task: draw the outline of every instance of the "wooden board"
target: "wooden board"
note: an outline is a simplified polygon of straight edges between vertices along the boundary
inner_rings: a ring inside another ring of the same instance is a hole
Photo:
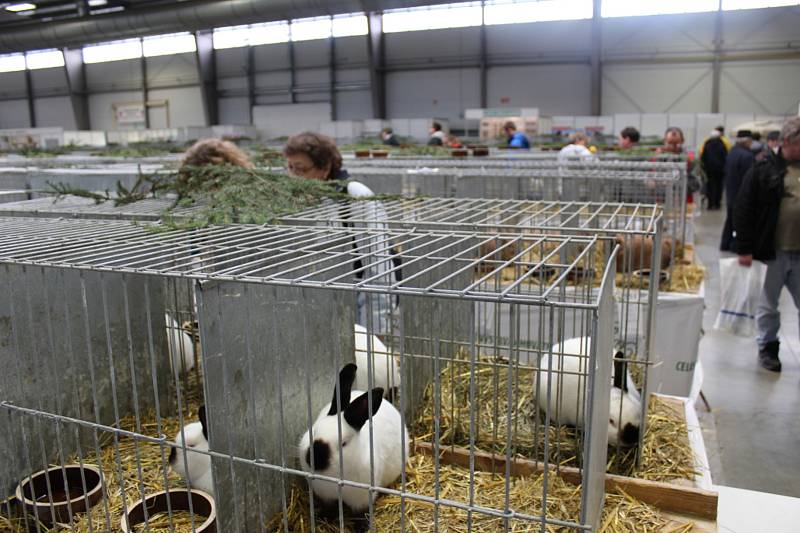
[[[716,521],[717,512],[718,493],[701,489],[610,474],[606,474],[605,491],[620,490],[645,503],[650,504],[662,510]],[[466,448],[448,446],[439,448],[439,459],[443,462],[469,468],[472,455],[476,471],[505,472],[506,456],[478,451],[471,454]],[[515,458],[511,460],[510,470],[513,475],[520,476],[540,474],[545,466],[540,462]],[[561,467],[557,469],[551,465],[550,470],[568,482],[577,485],[581,483],[581,473],[578,469],[570,467]],[[434,447],[428,443],[416,442],[415,452],[433,456]]]

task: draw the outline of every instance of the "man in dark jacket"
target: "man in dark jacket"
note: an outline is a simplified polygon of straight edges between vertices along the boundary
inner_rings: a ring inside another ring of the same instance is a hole
[[[733,229],[733,214],[736,198],[745,175],[754,164],[755,159],[751,150],[752,142],[752,133],[748,130],[740,130],[737,134],[735,145],[727,156],[725,166],[725,184],[727,215],[722,234],[720,246],[720,251],[735,251]]]
[[[706,195],[708,199],[708,209],[713,210],[720,209],[723,189],[725,165],[728,150],[722,138],[723,132],[720,127],[713,131],[711,136],[704,142],[701,152],[701,159],[702,167],[707,179],[706,186]]]
[[[782,366],[778,356],[779,342],[780,314],[778,308],[779,297],[784,285],[789,290],[796,307],[800,310],[800,116],[786,120],[781,133],[781,147],[777,154],[771,153],[764,159],[758,162],[745,177],[738,195],[734,212],[734,228],[737,234],[737,251],[740,265],[749,267],[754,259],[767,263],[767,271],[761,298],[756,315],[759,351],[759,364],[768,370],[779,372]]]

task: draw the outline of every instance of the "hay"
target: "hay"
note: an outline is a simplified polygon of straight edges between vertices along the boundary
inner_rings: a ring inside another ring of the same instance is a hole
[[[380,495],[376,501],[374,511],[374,530],[382,532],[408,531],[413,532],[432,532],[438,519],[438,530],[445,532],[466,532],[470,517],[467,511],[443,505],[436,507],[432,504],[392,495]],[[539,475],[518,477],[511,481],[507,499],[504,477],[486,472],[475,471],[474,476],[473,502],[477,506],[499,510],[505,509],[507,501],[510,510],[533,516],[540,516],[542,511],[543,477]],[[620,492],[607,494],[601,530],[614,532],[657,531],[667,526],[669,520],[656,509]],[[580,488],[567,483],[557,476],[548,477],[546,512],[548,519],[577,521],[580,512],[581,494]],[[273,518],[266,526],[268,532],[282,532],[284,516],[290,532],[303,533],[310,531],[309,495],[305,484],[298,484],[293,487],[285,512]],[[421,454],[409,458],[406,469],[406,481],[405,492],[432,497],[437,497],[436,467],[433,457]],[[450,465],[439,464],[438,498],[464,503],[470,502],[470,473],[468,469]],[[503,529],[503,519],[480,513],[472,512],[471,517],[471,531],[478,533],[493,533]],[[321,533],[340,532],[338,517],[332,520],[316,515],[314,522],[315,530]],[[541,526],[537,523],[518,518],[509,520],[508,529],[516,532],[541,531]],[[352,532],[359,531],[357,519],[346,513],[345,531]],[[548,525],[547,531],[565,531],[563,526]],[[400,490],[399,482],[394,488]]]
[[[701,285],[705,278],[706,272],[705,267],[695,264],[676,264],[671,271],[671,277],[669,281],[662,283],[660,289],[669,292],[679,292],[698,293]]]
[[[534,460],[544,460],[545,436],[549,442],[548,461],[553,464],[579,467],[582,435],[573,427],[547,425],[535,402],[536,386],[536,370],[529,367],[510,368],[506,363],[481,359],[491,364],[479,366],[475,372],[475,402],[470,402],[470,374],[468,361],[452,361],[440,374],[438,413],[432,384],[428,386],[416,419],[412,427],[412,435],[424,441],[433,441],[434,419],[439,421],[439,443],[443,446],[470,447],[470,408],[475,406],[475,450]],[[636,449],[609,446],[607,472],[657,481],[692,480],[696,474],[695,463],[689,440],[684,415],[657,397],[651,397],[646,431],[643,441],[641,466],[636,468]],[[508,416],[507,393],[510,374],[513,380],[511,417]],[[512,436],[510,442],[506,436],[510,426]]]

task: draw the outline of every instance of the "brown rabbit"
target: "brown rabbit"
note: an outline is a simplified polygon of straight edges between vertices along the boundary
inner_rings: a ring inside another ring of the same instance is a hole
[[[622,235],[617,235],[615,238],[616,243],[620,245],[621,249],[617,257],[617,271],[618,273],[628,270],[633,271],[650,268],[651,264],[654,244],[652,237],[645,237],[641,235],[631,235],[627,239]],[[661,261],[660,265],[662,269],[669,267],[672,255],[674,239],[668,235],[662,238],[660,254]]]

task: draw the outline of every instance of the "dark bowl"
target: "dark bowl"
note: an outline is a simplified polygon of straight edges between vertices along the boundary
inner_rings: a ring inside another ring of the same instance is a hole
[[[26,511],[44,524],[52,524],[54,519],[58,523],[69,522],[70,516],[90,509],[102,499],[102,474],[99,468],[93,465],[70,465],[53,467],[39,472],[21,481],[17,488],[15,496]],[[84,477],[86,484],[85,492],[83,482]]]
[[[649,282],[651,275],[651,269],[642,269],[631,272],[634,278],[644,278]],[[667,282],[670,278],[669,272],[665,270],[660,270],[659,275],[659,283]]]
[[[147,511],[147,517],[160,513],[167,513],[169,509],[173,511],[190,511],[189,503],[191,498],[192,510],[197,518],[206,517],[201,524],[195,524],[195,533],[216,533],[216,507],[213,498],[205,492],[195,489],[190,490],[184,489],[173,489],[152,494],[128,507],[126,516],[122,516],[120,523],[120,529],[125,533],[130,533],[136,525],[145,524],[145,507]]]

